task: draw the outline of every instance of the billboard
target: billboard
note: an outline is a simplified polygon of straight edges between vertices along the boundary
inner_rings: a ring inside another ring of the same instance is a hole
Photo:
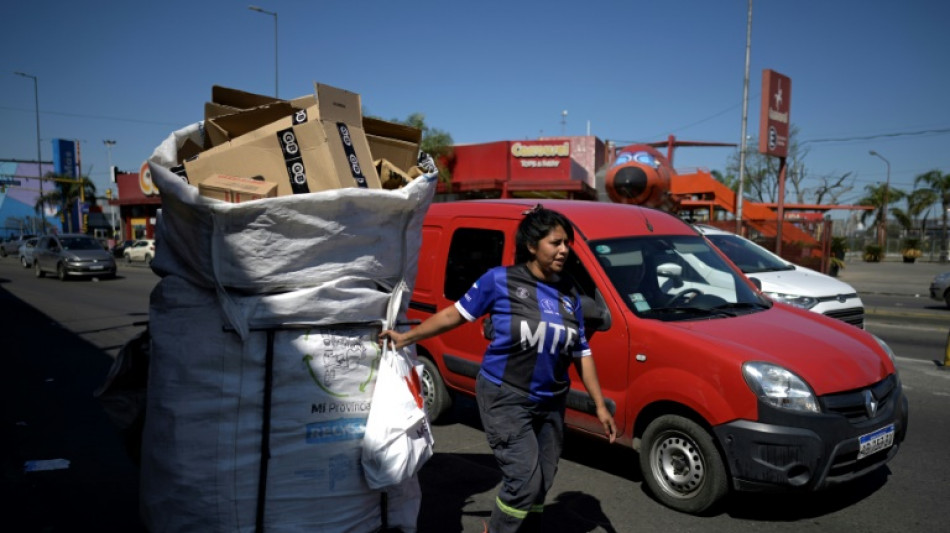
[[[53,154],[54,172],[59,175],[64,175],[73,178],[77,177],[76,143],[72,140],[53,139]]]
[[[783,158],[787,157],[789,140],[789,124],[791,92],[791,83],[790,78],[772,70],[764,69],[762,75],[762,91],[759,139],[759,150],[762,154]]]

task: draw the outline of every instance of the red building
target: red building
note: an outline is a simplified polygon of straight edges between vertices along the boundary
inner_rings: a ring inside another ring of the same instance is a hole
[[[442,199],[471,198],[505,198],[520,197],[597,199],[595,172],[606,163],[606,147],[602,141],[592,136],[550,137],[536,140],[508,141],[454,146],[453,154],[444,161],[451,174],[451,181],[441,181],[437,190]]]
[[[150,173],[146,162],[137,173],[127,173],[119,171],[115,177],[116,184],[118,191],[118,198],[114,198],[109,201],[110,205],[119,206],[122,233],[117,240],[148,238],[154,238],[157,211],[161,206],[161,199],[158,190],[152,182]]]

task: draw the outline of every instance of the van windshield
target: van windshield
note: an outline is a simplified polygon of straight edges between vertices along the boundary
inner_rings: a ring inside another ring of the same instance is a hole
[[[659,236],[655,237],[632,237],[592,242],[590,246],[611,282],[628,307],[639,317],[665,320],[692,320],[728,317],[757,312],[769,308],[772,303],[751,289],[742,275],[727,264],[701,236]]]

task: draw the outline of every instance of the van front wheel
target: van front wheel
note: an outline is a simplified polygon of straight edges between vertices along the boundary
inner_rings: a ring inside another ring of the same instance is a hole
[[[709,432],[692,420],[676,415],[664,415],[651,422],[643,434],[639,461],[643,477],[654,496],[664,505],[679,511],[691,514],[699,514],[710,509],[728,493],[727,473],[721,456]]]
[[[430,421],[436,421],[450,409],[452,404],[452,399],[435,363],[427,357],[419,357],[419,360],[423,366],[423,370],[421,378],[422,392],[424,398],[426,410]]]

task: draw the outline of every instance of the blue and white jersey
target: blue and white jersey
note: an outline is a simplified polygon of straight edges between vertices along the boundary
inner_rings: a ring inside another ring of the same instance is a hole
[[[481,367],[481,374],[495,384],[508,386],[523,393],[533,401],[542,402],[567,393],[570,385],[568,370],[573,358],[587,356],[591,353],[584,331],[580,300],[567,282],[548,283],[537,279],[524,264],[507,267],[497,267],[485,272],[455,305],[461,314],[470,322],[487,313],[491,313],[494,337],[486,351]]]

